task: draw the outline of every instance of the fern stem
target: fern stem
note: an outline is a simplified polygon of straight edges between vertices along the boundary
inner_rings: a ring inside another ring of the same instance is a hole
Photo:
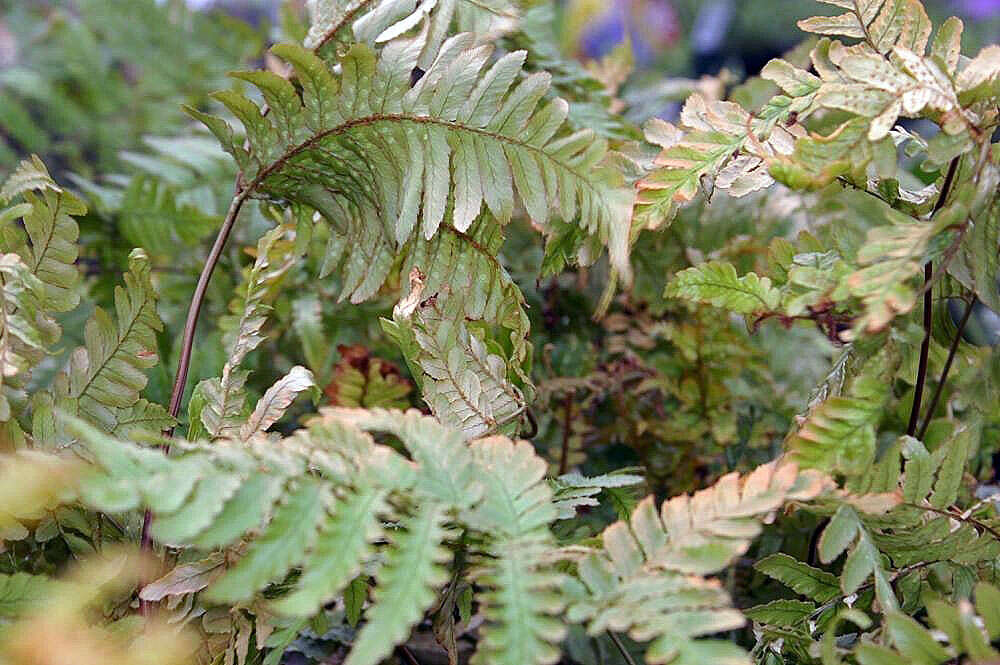
[[[252,188],[238,186],[237,190],[204,265],[190,303],[183,334],[180,354],[169,406],[169,413],[176,418],[179,413],[189,371],[194,339],[197,323],[209,282],[241,209]],[[148,552],[152,550],[152,513],[148,508],[144,513],[140,544],[141,551]],[[140,600],[140,613],[145,617],[149,616],[151,605],[148,601]],[[167,437],[172,437],[175,427],[171,427],[166,433]]]
[[[926,378],[929,354],[932,319],[932,291],[928,289],[924,292],[923,305],[923,326],[924,334],[920,350],[918,370],[909,420],[906,432],[910,437],[915,434],[921,407],[922,396]],[[933,262],[927,262],[924,267],[924,284],[929,284],[933,278]]]
[[[252,188],[248,187],[238,187],[219,232],[207,258],[192,297],[184,329],[181,350],[169,405],[169,413],[176,418],[179,413],[188,375],[196,327],[209,282],[233,228],[240,211]],[[172,435],[173,429],[167,434]]]
[[[611,640],[617,648],[628,665],[636,665],[635,661],[625,647],[619,636],[612,631],[608,630],[607,633]]]
[[[564,418],[561,451],[559,467],[559,476],[563,475],[567,472],[571,433],[572,421],[572,413],[573,399],[575,395],[575,391],[569,391],[565,397],[564,404]]]
[[[929,260],[924,267],[923,325],[924,335],[921,346],[916,383],[914,389],[914,395],[906,434],[911,436],[915,434],[920,413],[922,397],[926,379],[931,333],[933,298],[932,289],[928,288],[933,279],[933,263]],[[930,217],[932,217],[943,208],[947,200],[957,169],[960,157],[955,157],[950,164],[940,193]]]
[[[972,525],[990,534],[996,540],[1000,543],[1000,531],[981,520],[948,510],[936,508],[930,506],[911,503],[903,503],[902,505],[948,517],[952,519]]]
[[[398,650],[404,655],[409,665],[420,665],[419,661],[415,657],[409,648],[404,644],[398,645]]]
[[[923,440],[938,404],[951,367],[961,341],[962,335],[971,315],[977,299],[973,297],[968,303],[962,318],[959,322],[955,336],[949,349],[949,353],[933,395],[923,422],[916,438]]]

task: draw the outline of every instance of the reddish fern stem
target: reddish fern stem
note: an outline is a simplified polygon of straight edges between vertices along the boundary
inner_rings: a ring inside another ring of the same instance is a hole
[[[238,188],[214,243],[205,262],[190,303],[181,344],[181,350],[169,405],[169,412],[174,418],[178,417],[189,371],[194,339],[198,320],[209,282],[241,210],[242,206],[249,194],[250,188]],[[152,551],[152,513],[148,508],[144,513],[140,544],[141,551],[146,552]],[[143,616],[148,616],[152,607],[148,601],[140,600],[140,611]],[[168,438],[173,436],[174,426],[164,433]]]

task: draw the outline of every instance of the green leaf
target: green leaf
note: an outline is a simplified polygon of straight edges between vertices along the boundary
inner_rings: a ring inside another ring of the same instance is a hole
[[[917,665],[938,665],[951,657],[947,651],[923,628],[914,619],[899,613],[892,613],[887,615],[885,620],[887,632],[893,644],[908,661]]]
[[[18,572],[12,575],[0,575],[0,617],[7,619],[18,618],[45,601],[53,590],[56,583],[47,577]]]
[[[755,569],[781,582],[796,592],[813,600],[824,603],[840,596],[840,587],[837,579],[834,575],[801,562],[786,554],[777,553],[759,561],[753,565]]]
[[[772,286],[769,277],[760,277],[753,272],[738,278],[735,268],[731,264],[722,262],[709,262],[679,272],[668,285],[664,293],[664,297],[679,297],[696,302],[701,302],[742,314],[757,314],[776,310],[780,307],[781,293]]]
[[[818,551],[820,559],[823,563],[829,563],[836,559],[854,540],[858,536],[859,524],[857,516],[853,509],[846,505],[841,505],[829,522],[820,537]]]
[[[941,451],[943,456],[934,487],[934,491],[929,500],[932,507],[940,509],[946,508],[957,500],[970,451],[973,447],[973,436],[978,436],[978,428],[967,427],[953,437]]]
[[[793,627],[805,620],[816,610],[816,604],[797,600],[781,599],[745,609],[744,614],[753,621],[758,623],[782,627]]]

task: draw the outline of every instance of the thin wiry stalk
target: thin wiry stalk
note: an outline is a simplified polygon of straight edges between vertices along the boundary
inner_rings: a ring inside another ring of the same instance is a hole
[[[929,353],[931,331],[933,298],[932,289],[927,288],[933,279],[933,266],[931,261],[925,265],[924,276],[923,319],[924,336],[921,346],[916,384],[915,384],[913,401],[906,433],[911,436],[915,435],[920,413],[921,404],[926,378]],[[950,164],[940,193],[930,217],[932,217],[945,206],[956,173],[960,157],[955,157]]]
[[[198,320],[209,282],[245,201],[251,189],[238,187],[219,232],[206,260],[191,300],[182,338],[180,354],[169,406],[170,415],[176,418],[179,413],[189,371],[194,339]],[[152,550],[152,512],[148,509],[144,512],[140,546],[142,551],[147,552]],[[151,605],[148,601],[140,600],[140,611],[143,616],[149,616]],[[173,435],[174,427],[164,433],[169,437]]]
[[[946,361],[934,393],[928,407],[927,413],[918,433],[917,438],[922,440],[925,435],[941,397],[951,367],[961,341],[962,335],[971,315],[977,299],[973,297],[968,303],[962,318],[959,322],[955,336],[950,347]]]
[[[627,650],[619,637],[612,631],[607,631],[608,635],[617,648],[628,665],[636,665],[635,661]]]

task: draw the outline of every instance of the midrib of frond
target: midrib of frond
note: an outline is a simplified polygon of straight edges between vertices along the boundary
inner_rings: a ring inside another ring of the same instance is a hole
[[[315,146],[328,138],[345,134],[356,128],[369,126],[379,123],[399,123],[430,124],[446,128],[457,133],[465,132],[488,138],[495,141],[533,152],[571,175],[591,192],[595,196],[599,197],[601,193],[585,174],[579,172],[571,166],[556,158],[542,148],[489,130],[429,116],[421,116],[406,114],[378,113],[359,118],[355,118],[341,124],[318,133],[287,151],[260,172],[246,188],[247,193],[251,192],[286,165],[288,161]],[[606,204],[601,206],[607,211]]]
[[[330,41],[354,20],[359,13],[378,0],[364,0],[355,7],[347,12],[336,25],[326,32],[323,37],[311,50],[318,54],[325,46]]]
[[[37,253],[36,260],[31,268],[31,272],[36,275],[50,248],[58,225],[58,216],[60,212],[62,203],[62,197],[57,196],[55,206],[52,210],[52,222],[43,247]]]
[[[220,390],[219,415],[220,419],[218,431],[212,433],[213,436],[219,436],[228,428],[227,417],[229,412],[230,398],[239,392],[233,389],[232,376],[232,369],[227,362],[223,370],[223,374],[220,378]]]
[[[731,284],[720,282],[716,282],[709,280],[704,280],[697,282],[700,287],[712,288],[729,291],[743,295],[750,296],[761,303],[766,309],[770,309],[770,305],[758,294],[752,290],[748,289],[741,289],[736,287]]]

